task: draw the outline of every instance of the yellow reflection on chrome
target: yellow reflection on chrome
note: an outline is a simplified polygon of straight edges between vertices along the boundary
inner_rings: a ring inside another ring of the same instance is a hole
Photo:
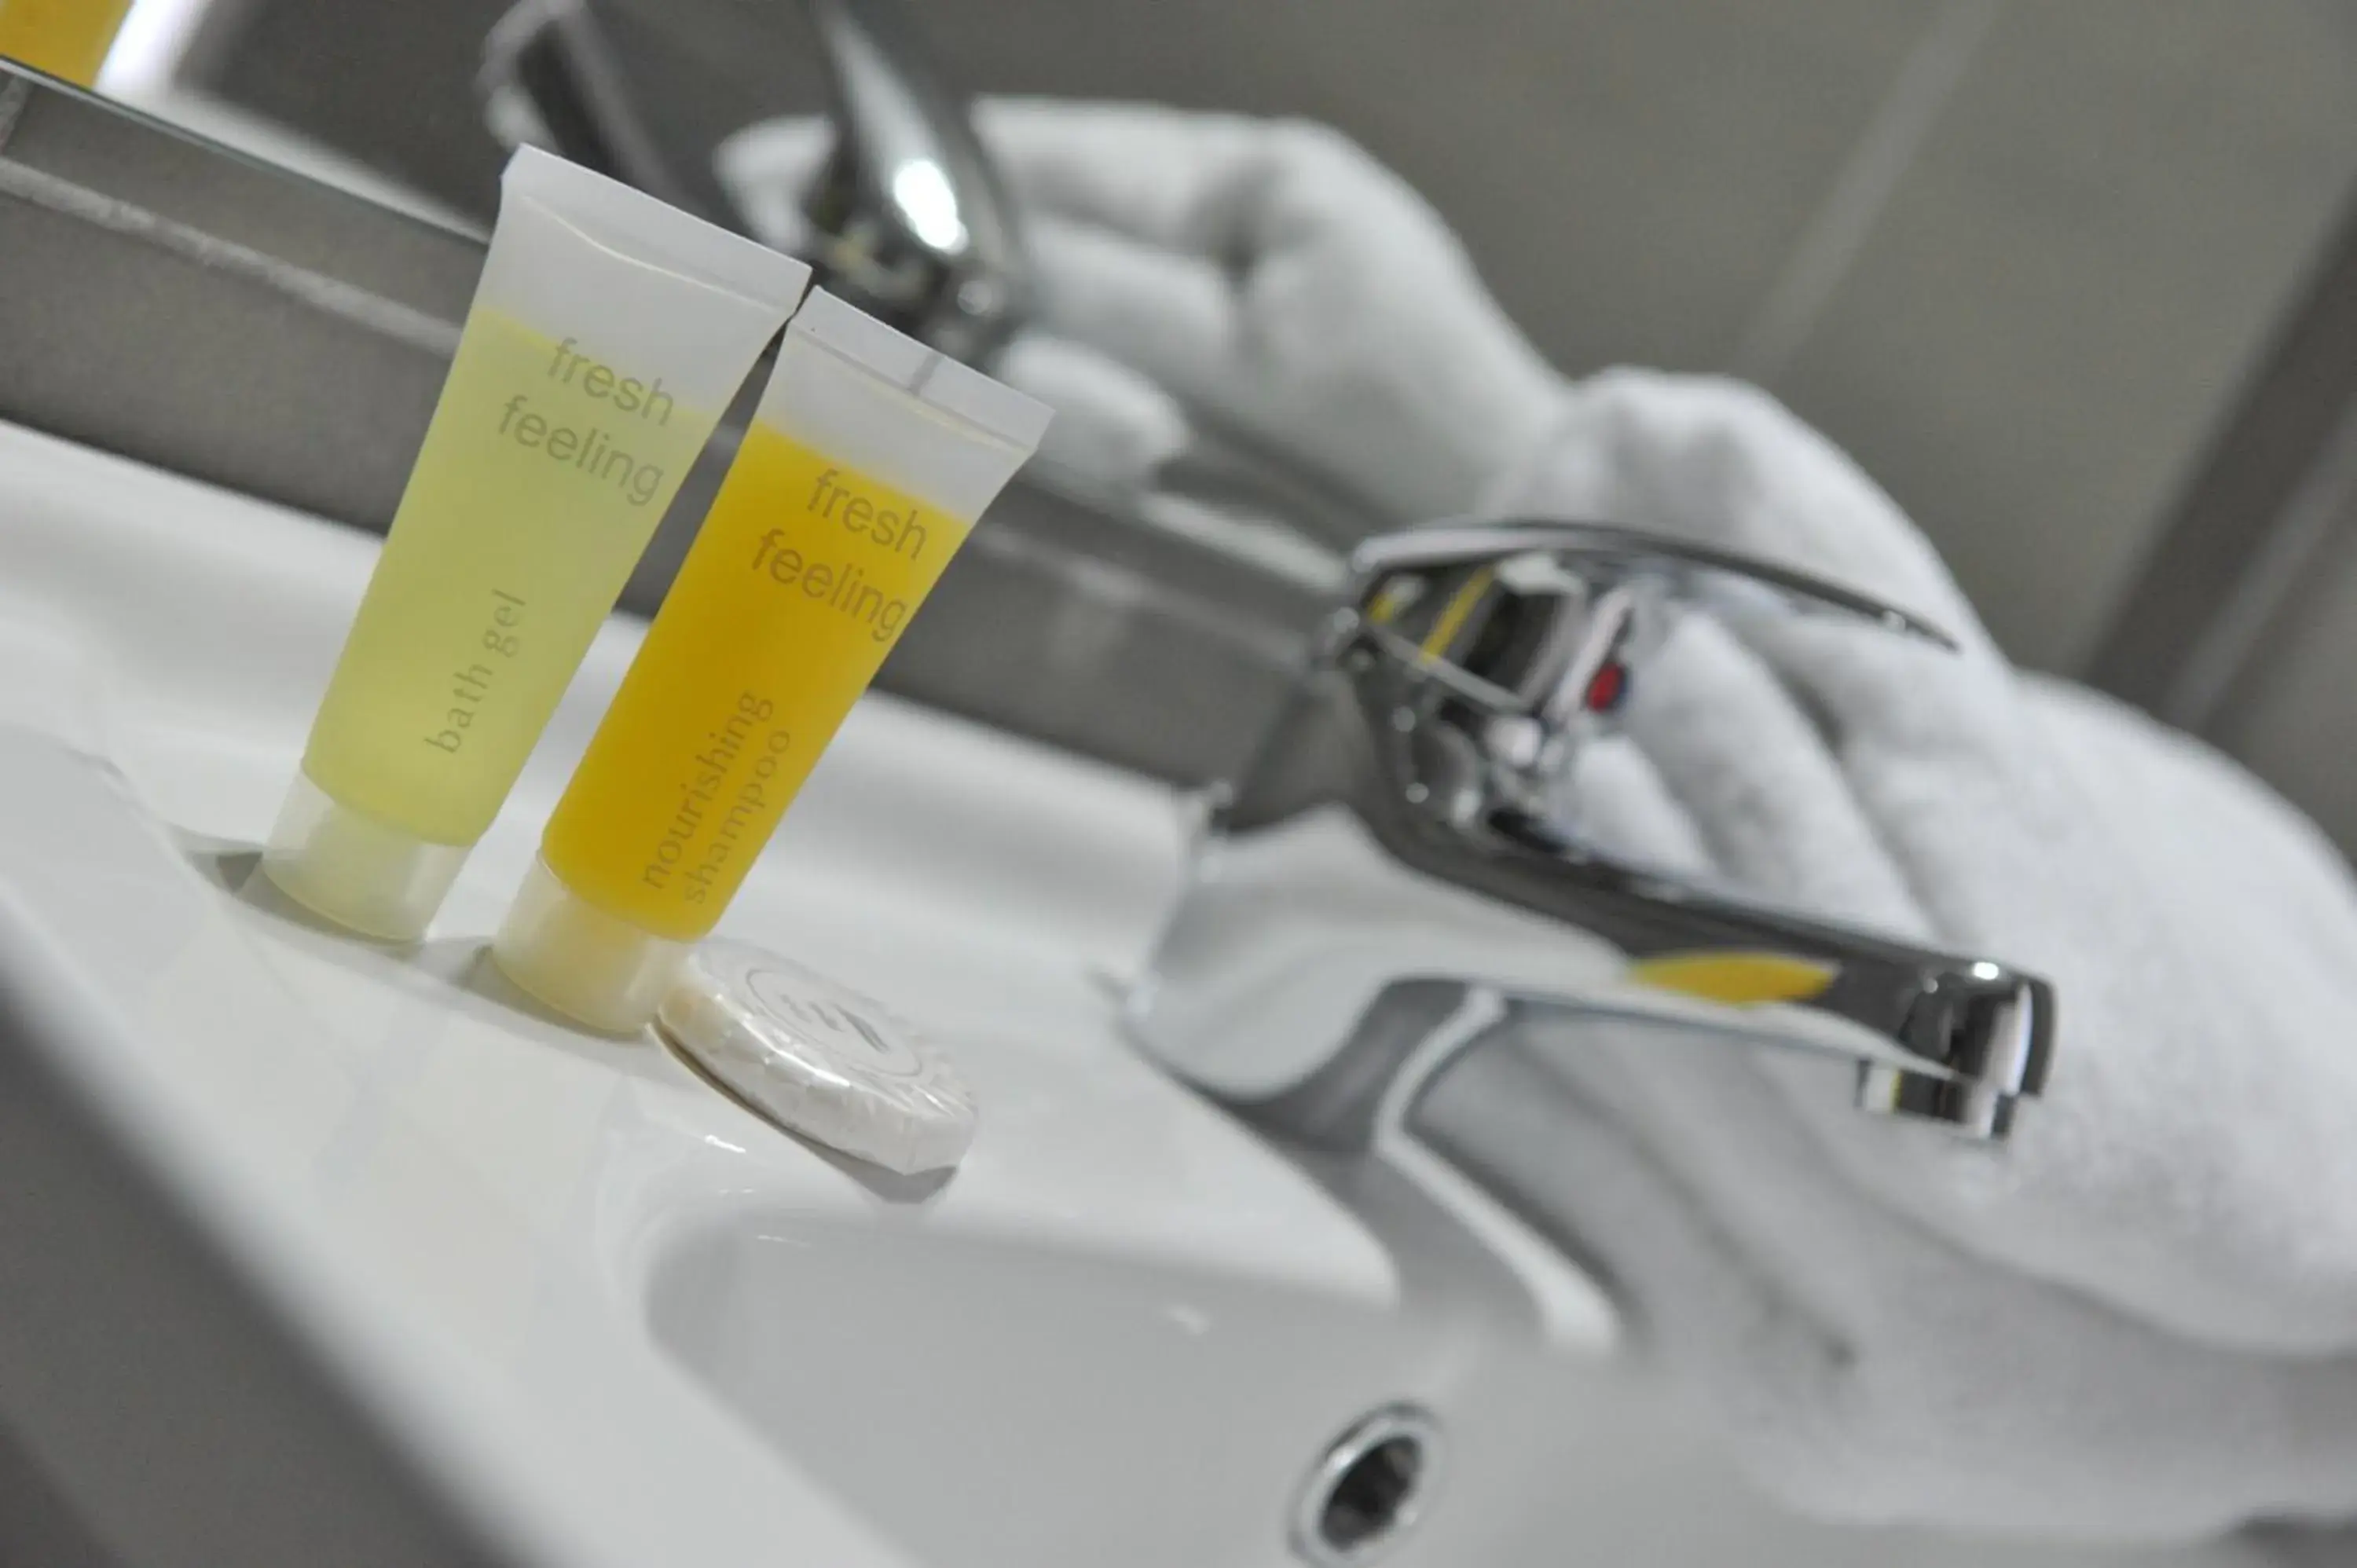
[[[1736,1005],[1812,1001],[1824,993],[1840,975],[1838,964],[1772,951],[1724,950],[1666,954],[1634,961],[1627,973],[1638,983],[1712,1002]]]

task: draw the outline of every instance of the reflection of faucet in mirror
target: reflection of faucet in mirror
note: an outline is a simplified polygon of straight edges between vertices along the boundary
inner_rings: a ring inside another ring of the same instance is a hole
[[[835,136],[831,155],[803,200],[815,242],[811,256],[822,286],[961,360],[981,359],[1005,341],[1023,317],[1030,279],[1015,209],[972,127],[964,98],[946,85],[896,0],[802,0],[826,71]],[[489,40],[480,82],[488,117],[502,140],[536,142],[680,205],[697,208],[698,177],[680,169],[647,122],[630,70],[587,0],[526,0],[500,23]]]
[[[1354,557],[1354,587],[1256,757],[1217,805],[1180,901],[1129,1007],[1134,1032],[1154,1054],[1280,1139],[1318,1147],[1363,1146],[1382,1106],[1402,1118],[1458,1051],[1534,1026],[1592,1020],[1653,1025],[1706,1039],[1795,1047],[1855,1061],[1859,1105],[1994,1142],[2010,1136],[2018,1099],[2041,1092],[2052,1047],[2054,997],[2048,983],[1991,961],[1952,955],[1733,899],[1610,858],[1579,841],[1552,800],[1577,748],[1606,731],[1675,606],[1738,603],[1849,618],[1945,646],[1943,635],[1893,607],[1752,560],[1613,529],[1567,523],[1509,522],[1434,528],[1372,542]],[[1490,1003],[1483,1029],[1454,1029],[1472,998]]]
[[[812,263],[819,285],[958,359],[986,365],[1035,315],[1037,286],[1018,208],[974,125],[968,95],[952,85],[899,0],[802,0],[826,77],[834,145],[801,198],[796,252]],[[502,143],[540,145],[742,232],[761,232],[707,166],[716,149],[674,124],[678,79],[658,83],[619,41],[620,22],[645,35],[625,0],[522,0],[490,34],[479,83],[488,125]],[[1340,577],[1336,553],[1370,532],[1367,499],[1179,397],[1190,426],[1188,441],[1140,478],[1144,497],[1085,496],[1094,505],[1113,499],[1128,521],[1207,541],[1324,593]],[[1052,445],[1040,468],[1057,471]]]

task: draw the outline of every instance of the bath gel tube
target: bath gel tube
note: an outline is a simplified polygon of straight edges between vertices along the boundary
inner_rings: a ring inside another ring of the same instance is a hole
[[[493,945],[494,962],[526,993],[591,1027],[627,1034],[651,1020],[693,943],[711,930],[813,766],[981,513],[1045,433],[1047,408],[815,290],[792,321],[745,441],[643,644],[545,829],[541,850]]]
[[[453,363],[263,861],[265,874],[292,898],[342,926],[394,941],[422,936],[473,844],[491,822],[684,475],[764,347],[794,307],[810,275],[804,265],[534,148],[516,152],[503,173],[499,219]]]

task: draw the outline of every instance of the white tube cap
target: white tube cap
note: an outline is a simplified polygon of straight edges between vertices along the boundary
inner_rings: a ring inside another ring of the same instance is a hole
[[[397,942],[414,941],[425,934],[473,846],[441,843],[419,837],[339,802],[299,770],[274,825],[261,865],[271,881],[293,900],[334,923],[368,936]]]
[[[539,1002],[591,1028],[618,1035],[635,1034],[651,1021],[694,944],[662,938],[614,916],[574,893],[544,862],[536,857],[493,942],[491,958],[507,978]]]
[[[659,1014],[658,1029],[679,1052],[756,1112],[796,1133],[903,1175],[955,1165],[971,1145],[977,1121],[975,1100],[948,1058],[884,1005],[773,952],[735,940],[706,941],[682,969]]]

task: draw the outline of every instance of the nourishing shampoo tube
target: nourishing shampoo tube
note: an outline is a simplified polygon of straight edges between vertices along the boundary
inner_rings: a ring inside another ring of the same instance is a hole
[[[762,349],[793,309],[810,276],[804,265],[539,150],[523,148],[506,166],[497,226],[452,367],[263,862],[268,876],[295,899],[347,928],[396,941],[421,936],[473,844],[492,820],[689,467]]]
[[[593,1027],[627,1033],[651,1018],[689,946],[711,929],[804,779],[981,513],[1039,442],[1049,417],[1045,407],[815,290],[793,319],[744,444],[636,659],[547,826],[541,853],[494,944],[494,961],[526,992]]]

